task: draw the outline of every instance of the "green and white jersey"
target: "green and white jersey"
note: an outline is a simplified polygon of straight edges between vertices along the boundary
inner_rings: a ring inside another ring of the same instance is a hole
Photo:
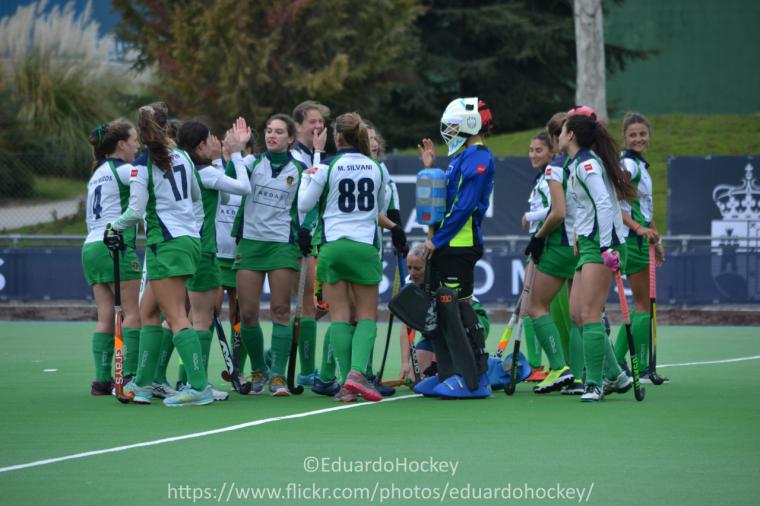
[[[296,160],[302,163],[305,168],[311,168],[314,164],[314,154],[312,150],[311,150],[298,140],[293,146],[293,147],[290,151],[291,156]]]
[[[548,185],[548,181],[554,181],[559,183],[562,187],[565,197],[566,212],[564,222],[549,234],[548,241],[553,244],[571,245],[573,240],[574,218],[570,210],[570,203],[568,197],[568,185],[570,170],[569,171],[570,158],[564,153],[559,156],[555,157],[547,166],[544,172],[544,177]],[[548,202],[551,204],[550,197]]]
[[[132,165],[120,159],[107,158],[93,173],[88,183],[88,190],[86,216],[86,221],[88,233],[84,243],[102,242],[106,226],[121,216],[128,206],[129,200],[129,182],[133,168]],[[129,245],[134,246],[136,231],[136,225],[129,228],[123,232],[125,241]]]
[[[544,171],[542,171],[536,179],[535,183],[528,200],[529,208],[528,212],[524,215],[529,224],[529,234],[535,234],[545,220],[551,206],[551,200],[549,188]]]
[[[224,199],[220,199],[216,214],[216,219],[215,223],[216,229],[217,253],[217,258],[234,259],[236,254],[236,244],[232,232],[234,221],[242,201],[242,196],[234,194],[229,194],[229,198],[225,201]],[[234,165],[230,160],[225,169],[225,175],[230,176],[234,176]],[[250,187],[249,179],[248,182]]]
[[[377,161],[383,170],[383,176],[386,182],[386,187],[385,191],[386,197],[386,203],[382,212],[387,214],[387,211],[392,209],[396,210],[400,210],[399,203],[398,191],[395,183],[391,177],[385,163],[381,161]]]
[[[147,244],[151,245],[182,236],[199,237],[200,224],[196,222],[193,203],[201,198],[198,183],[194,174],[195,168],[189,157],[184,151],[170,147],[172,173],[166,173],[152,162],[146,151],[135,161],[129,184],[137,183],[147,189],[147,202],[145,208],[145,220],[147,228]]]
[[[270,242],[285,243],[294,242],[296,233],[303,216],[299,216],[296,201],[304,165],[290,156],[286,164],[279,169],[273,169],[269,152],[257,156],[249,155],[242,160],[250,175],[251,195],[245,198],[238,212],[232,234],[239,238]]]
[[[249,195],[251,188],[247,172],[240,154],[235,152],[231,157],[235,177],[231,177],[225,174],[221,159],[214,160],[211,165],[198,165],[195,174],[201,191],[202,201],[195,204],[195,210],[196,216],[200,215],[199,221],[203,224],[199,231],[201,239],[201,253],[206,254],[217,254],[217,243],[216,220],[220,201],[227,201],[230,194],[243,195]]]
[[[596,242],[602,247],[609,247],[622,243],[627,231],[622,222],[622,216],[619,203],[614,188],[608,179],[601,161],[592,151],[580,150],[570,163],[570,178],[568,186],[568,214],[572,211],[574,222],[574,236],[584,236]]]
[[[621,207],[623,211],[630,215],[634,221],[647,228],[651,223],[653,218],[653,189],[652,180],[648,170],[649,165],[640,154],[632,150],[625,150],[622,155],[621,162],[623,168],[631,174],[631,182],[637,190],[639,197],[635,200],[621,202]],[[635,231],[630,233],[635,235]]]
[[[378,212],[385,208],[385,181],[382,169],[378,163],[354,149],[339,150],[335,157],[320,164],[315,175],[304,177],[304,184],[299,194],[298,208],[302,212],[308,212],[318,203],[321,232],[320,243],[330,242],[345,238],[379,247],[377,232],[377,224]]]

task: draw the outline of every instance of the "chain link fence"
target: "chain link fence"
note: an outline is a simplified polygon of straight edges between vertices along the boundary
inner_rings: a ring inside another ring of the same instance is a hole
[[[30,152],[9,154],[0,151],[0,233],[19,233],[23,234],[36,233],[56,234],[61,232],[62,228],[78,221],[82,223],[81,231],[84,232],[86,189],[86,180],[71,177],[60,165],[49,160],[49,154],[42,152]],[[28,227],[46,225],[40,230],[33,230]]]

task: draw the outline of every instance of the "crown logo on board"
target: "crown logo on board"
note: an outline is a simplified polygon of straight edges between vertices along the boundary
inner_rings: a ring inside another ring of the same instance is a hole
[[[748,163],[745,168],[745,175],[743,183],[739,186],[723,185],[716,186],[713,191],[713,199],[721,214],[723,219],[736,220],[756,220],[760,219],[760,188],[753,176],[753,169],[752,165]]]

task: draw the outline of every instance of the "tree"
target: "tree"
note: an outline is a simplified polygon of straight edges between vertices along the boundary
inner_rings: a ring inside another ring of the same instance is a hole
[[[413,22],[423,12],[416,0],[330,0],[259,1],[246,3],[235,0],[166,2],[158,0],[115,0],[114,7],[123,16],[117,34],[141,53],[139,65],[157,64],[162,82],[162,92],[171,109],[184,116],[197,115],[205,118],[216,128],[224,128],[238,115],[245,115],[251,123],[261,125],[271,113],[290,112],[299,101],[314,99],[329,105],[336,113],[354,109],[379,123],[381,106],[392,85],[410,79],[409,65],[418,46]]]
[[[606,76],[602,0],[574,0],[574,12],[577,66],[576,103],[591,106],[604,121],[608,119],[606,99]]]

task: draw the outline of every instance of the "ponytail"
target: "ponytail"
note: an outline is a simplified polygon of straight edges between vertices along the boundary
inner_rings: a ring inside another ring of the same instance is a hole
[[[371,158],[371,154],[368,131],[361,117],[358,113],[352,112],[343,114],[337,117],[334,124],[335,131],[342,134],[345,143],[359,150],[364,155]]]
[[[632,200],[638,197],[637,192],[626,173],[622,168],[618,156],[619,149],[616,144],[603,125],[591,117],[578,115],[570,115],[564,124],[568,132],[572,131],[575,135],[576,143],[583,149],[592,149],[602,161],[606,173],[615,188],[618,198],[622,200]]]
[[[167,143],[167,134],[168,112],[166,105],[162,102],[155,103],[141,107],[138,114],[138,124],[140,135],[140,141],[145,145],[152,160],[158,167],[166,173],[172,172],[171,161],[171,155]]]
[[[108,123],[104,123],[100,125],[91,132],[88,139],[93,148],[93,152],[94,162],[92,168],[92,173],[102,164],[107,157],[115,152],[119,141],[127,141],[134,126],[126,120],[121,119]]]

